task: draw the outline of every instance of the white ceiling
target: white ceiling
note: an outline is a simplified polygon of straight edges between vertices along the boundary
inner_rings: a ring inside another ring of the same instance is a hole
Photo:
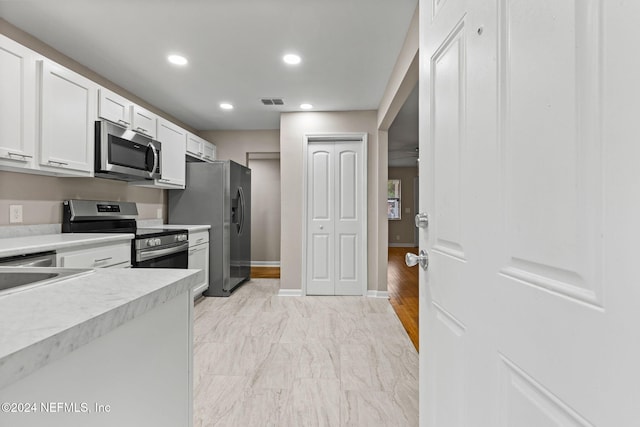
[[[315,111],[361,110],[377,108],[404,40],[417,0],[45,0],[0,1],[0,16],[20,28],[150,103],[198,130],[278,129],[281,111],[298,111],[302,102],[312,103]],[[178,68],[165,61],[168,53],[180,53],[189,59],[188,67]],[[291,51],[303,57],[298,67],[287,66],[280,58]],[[264,97],[284,97],[284,107],[264,106],[259,100]],[[222,111],[219,102],[230,102],[236,107],[231,111]]]
[[[418,113],[419,101],[419,86],[417,83],[388,130],[388,163],[389,167],[417,167],[418,149],[419,139],[418,141],[419,117]]]

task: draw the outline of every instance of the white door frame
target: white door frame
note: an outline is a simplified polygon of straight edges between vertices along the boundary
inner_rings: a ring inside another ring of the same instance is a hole
[[[329,143],[330,142],[359,142],[362,144],[363,166],[361,173],[362,182],[366,185],[363,192],[362,204],[361,209],[365,213],[362,217],[361,228],[362,243],[365,249],[362,251],[363,279],[363,284],[362,295],[367,297],[368,285],[368,250],[367,227],[368,210],[367,189],[368,185],[367,172],[367,161],[368,157],[367,148],[367,140],[368,134],[365,132],[346,132],[342,133],[308,133],[303,136],[303,174],[304,178],[303,187],[303,222],[302,245],[302,258],[303,262],[301,271],[302,295],[307,296],[307,257],[308,209],[308,194],[307,189],[308,179],[307,172],[308,166],[307,164],[309,145],[314,143],[321,142]]]

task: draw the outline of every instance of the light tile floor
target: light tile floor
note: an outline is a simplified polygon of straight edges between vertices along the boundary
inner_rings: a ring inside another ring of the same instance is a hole
[[[194,426],[252,427],[257,426],[291,427],[314,426],[418,426],[418,355],[388,300],[362,297],[278,297],[279,279],[253,279],[243,285],[228,298],[205,298],[196,304],[194,330]]]

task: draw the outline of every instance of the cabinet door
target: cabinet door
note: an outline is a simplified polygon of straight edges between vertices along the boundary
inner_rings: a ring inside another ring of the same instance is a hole
[[[97,92],[97,85],[91,81],[53,62],[46,60],[38,61],[40,78],[40,162],[42,170],[69,175],[79,175],[90,176],[93,172],[94,136],[94,121],[96,116]]]
[[[203,158],[206,160],[211,161],[215,160],[216,156],[216,149],[215,145],[207,141],[204,141],[203,146]]]
[[[35,63],[35,53],[4,36],[0,36],[0,167],[9,169],[14,168],[32,168],[34,163],[35,145],[35,90],[36,86]]]
[[[100,88],[99,91],[98,116],[101,118],[122,126],[127,127],[131,125],[131,116],[130,114],[132,103],[125,98],[105,88]]]
[[[207,289],[209,285],[209,244],[200,244],[189,249],[188,265],[189,269],[202,269],[204,274],[201,277],[201,281],[194,289],[194,294],[196,295],[201,293]]]
[[[188,133],[187,140],[187,144],[186,149],[187,153],[199,158],[201,158],[203,154],[203,140],[199,137],[193,134]]]
[[[162,145],[161,163],[162,177],[159,181],[164,184],[173,184],[177,186],[176,188],[184,188],[185,184],[185,178],[186,162],[185,158],[186,146],[186,138],[187,132],[183,129],[163,119],[159,119],[158,124],[158,139]]]
[[[156,130],[157,122],[157,116],[149,111],[141,107],[134,104],[132,108],[132,130],[150,137],[156,139],[157,134]]]

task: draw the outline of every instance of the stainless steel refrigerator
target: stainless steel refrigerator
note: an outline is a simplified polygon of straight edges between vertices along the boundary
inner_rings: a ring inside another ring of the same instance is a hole
[[[202,224],[210,225],[209,258],[209,287],[202,295],[209,296],[229,296],[236,287],[250,278],[251,252],[251,169],[231,161],[215,161],[211,163],[186,163],[186,188],[182,190],[168,190],[168,223],[173,224],[196,225]]]

